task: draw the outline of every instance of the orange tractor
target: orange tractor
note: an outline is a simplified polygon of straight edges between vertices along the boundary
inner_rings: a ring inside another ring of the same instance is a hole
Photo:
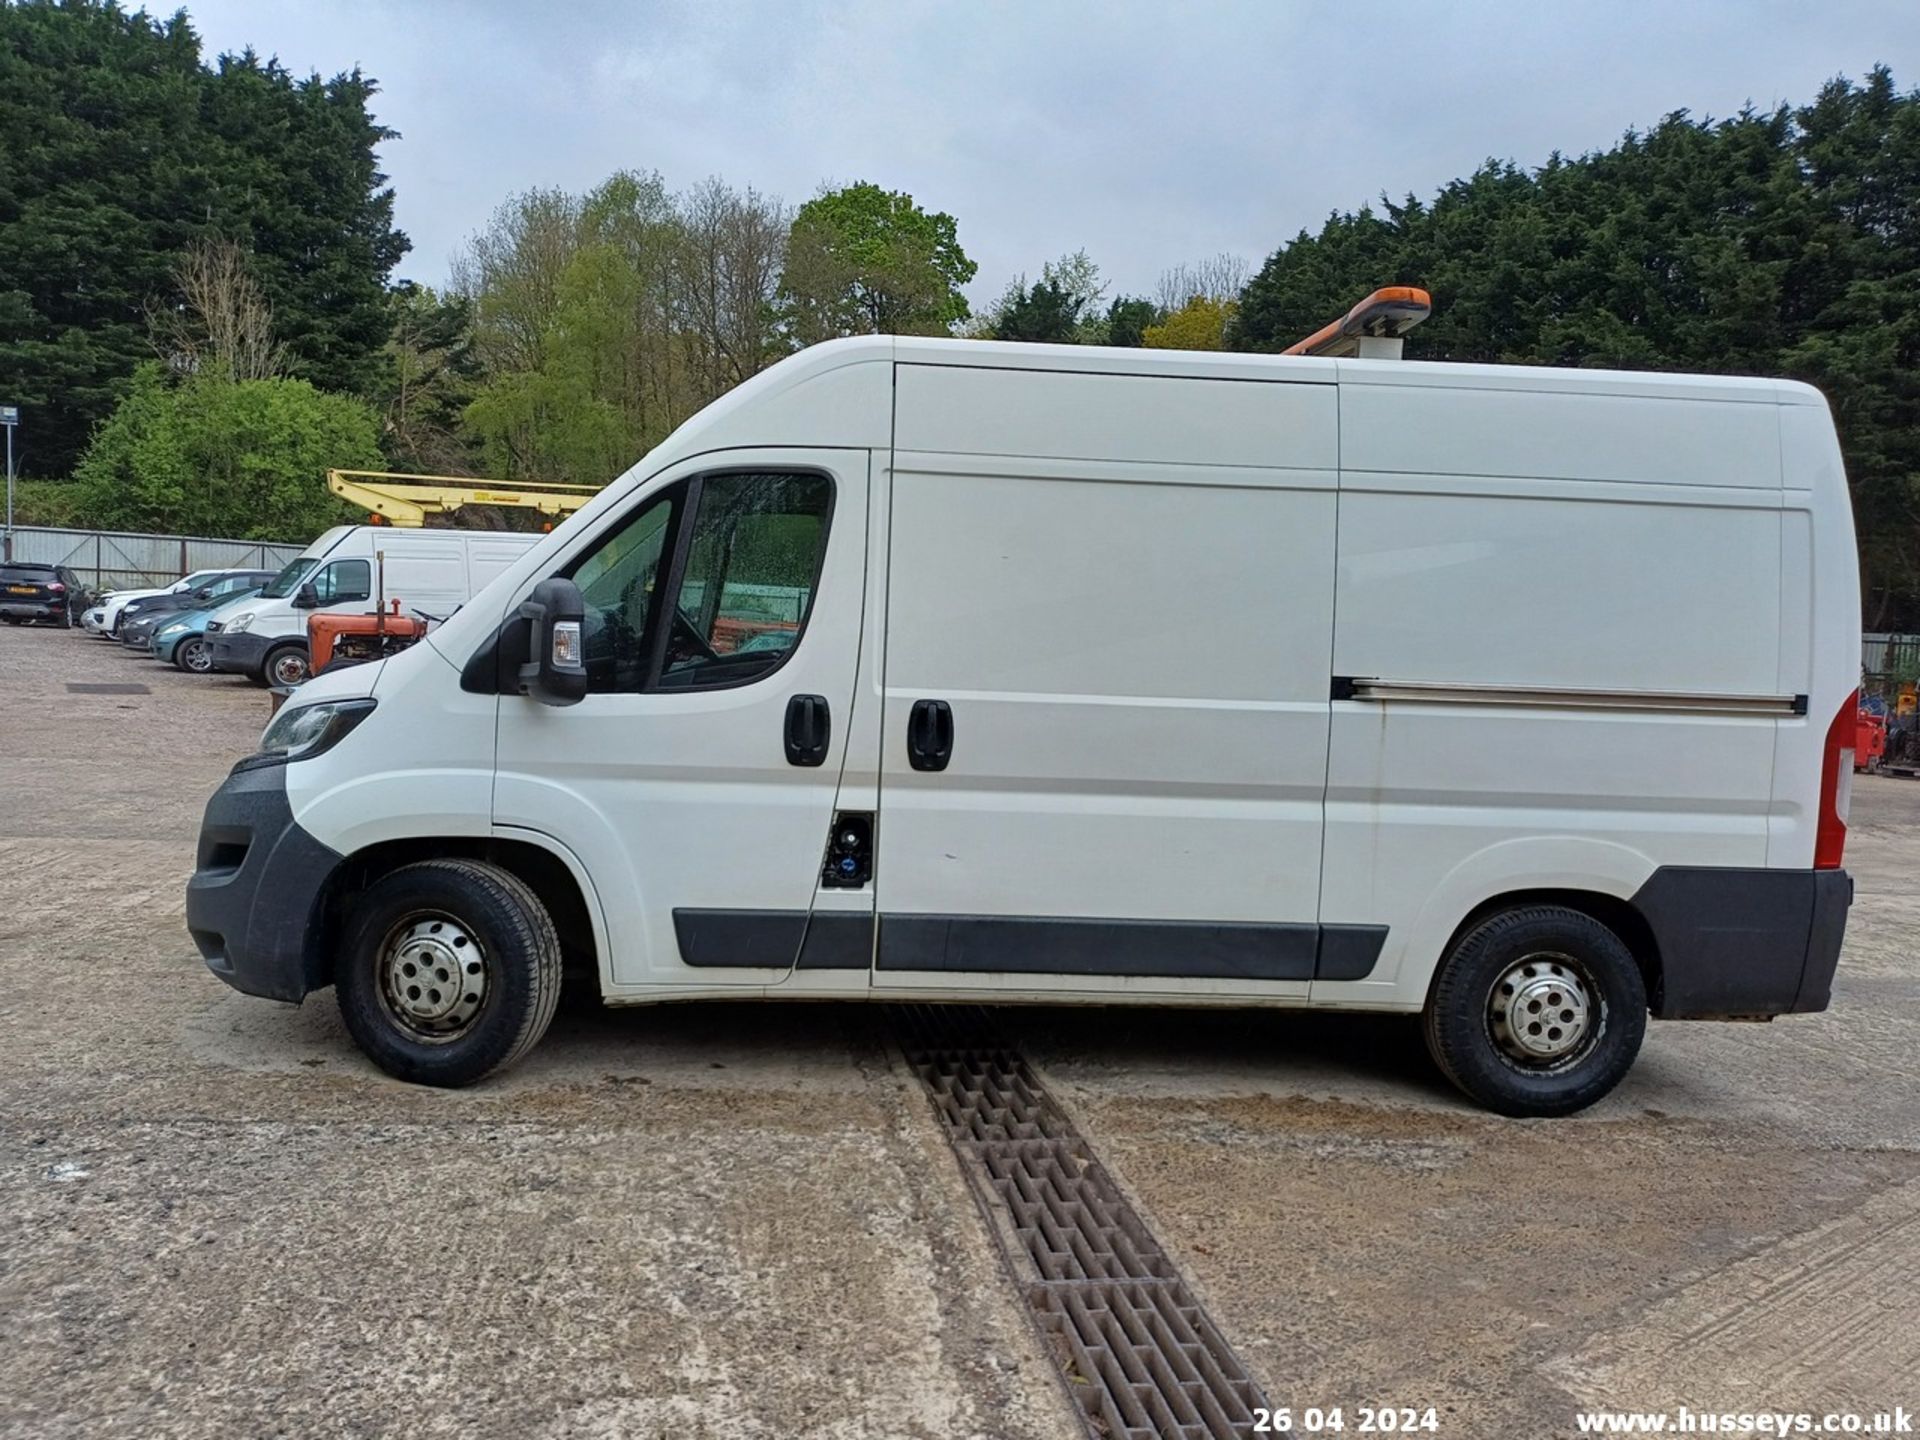
[[[355,664],[387,657],[419,641],[429,626],[425,617],[400,615],[400,599],[394,598],[387,608],[361,614],[314,613],[307,621],[311,670],[316,676],[335,663]]]

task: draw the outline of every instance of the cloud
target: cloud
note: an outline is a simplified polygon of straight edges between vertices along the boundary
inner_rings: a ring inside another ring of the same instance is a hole
[[[1226,249],[1257,262],[1294,233],[1385,192],[1426,194],[1492,156],[1537,165],[1551,152],[1598,149],[1678,108],[1712,115],[1809,99],[1822,80],[1889,62],[1903,87],[1920,82],[1920,8],[1841,0],[1820,4],[1714,0],[1665,7],[1608,0],[1444,5],[1392,0],[1366,5],[1093,0],[941,5],[904,0],[810,0],[738,5],[590,0],[538,5],[509,0],[334,0],[200,0],[189,8],[210,52],[252,45],[300,72],[361,66],[382,83],[376,113],[404,136],[382,150],[414,248],[401,273],[438,282],[459,245],[508,193],[537,185],[584,189],[618,168],[656,169],[677,189],[714,174],[799,202],[825,182],[869,179],[958,216],[962,244],[980,264],[976,301],[1060,253],[1086,247],[1118,290],[1150,293],[1162,268]]]

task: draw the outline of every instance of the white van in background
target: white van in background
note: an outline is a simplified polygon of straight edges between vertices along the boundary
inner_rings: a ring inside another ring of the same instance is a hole
[[[1859,590],[1849,496],[1828,408],[1809,387],[1770,380],[865,337],[820,345],[779,363],[697,415],[412,650],[307,685],[209,802],[187,901],[188,928],[213,971],[242,992],[293,1001],[331,984],[355,1041],[395,1076],[464,1085],[519,1057],[547,1027],[566,954],[613,1004],[710,997],[1280,1006],[1420,1012],[1439,1067],[1479,1102],[1508,1114],[1566,1114],[1604,1095],[1632,1065],[1648,1018],[1759,1018],[1826,1007],[1852,888],[1842,863],[1859,649]]]
[[[308,676],[307,618],[312,612],[369,613],[382,583],[387,604],[399,600],[402,612],[415,611],[444,619],[511,566],[543,536],[511,532],[342,525],[328,530],[275,577],[253,605],[207,627],[213,669],[279,685],[300,685]]]

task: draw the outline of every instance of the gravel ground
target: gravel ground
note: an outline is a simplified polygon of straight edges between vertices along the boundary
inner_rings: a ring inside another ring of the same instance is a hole
[[[296,1010],[232,994],[206,974],[182,928],[182,893],[203,800],[265,722],[265,693],[243,682],[183,676],[76,633],[7,629],[0,633],[0,1435],[34,1436],[1065,1437],[1079,1434],[918,1089],[866,1007],[717,1005],[617,1011],[570,1004],[527,1064],[476,1092],[436,1093],[387,1081],[352,1050],[325,995]],[[1434,1405],[1445,1437],[1571,1435],[1575,1409],[1920,1409],[1920,967],[1909,939],[1920,916],[1920,782],[1861,778],[1849,862],[1861,885],[1832,1012],[1759,1026],[1654,1025],[1637,1071],[1613,1098],[1572,1121],[1506,1122],[1474,1111],[1439,1082],[1406,1020],[1240,1013],[1026,1011],[1002,1015],[1191,1277],[1276,1404],[1328,1406]],[[68,683],[144,683],[139,695],[68,694]]]

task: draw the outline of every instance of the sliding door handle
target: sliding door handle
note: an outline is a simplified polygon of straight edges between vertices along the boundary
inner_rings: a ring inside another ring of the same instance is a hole
[[[827,757],[831,734],[830,708],[824,696],[798,693],[790,698],[786,710],[784,742],[787,762],[796,766],[815,767],[823,765]]]
[[[946,769],[952,753],[954,730],[952,712],[948,702],[923,698],[913,703],[907,729],[908,762],[916,770],[937,772]]]

